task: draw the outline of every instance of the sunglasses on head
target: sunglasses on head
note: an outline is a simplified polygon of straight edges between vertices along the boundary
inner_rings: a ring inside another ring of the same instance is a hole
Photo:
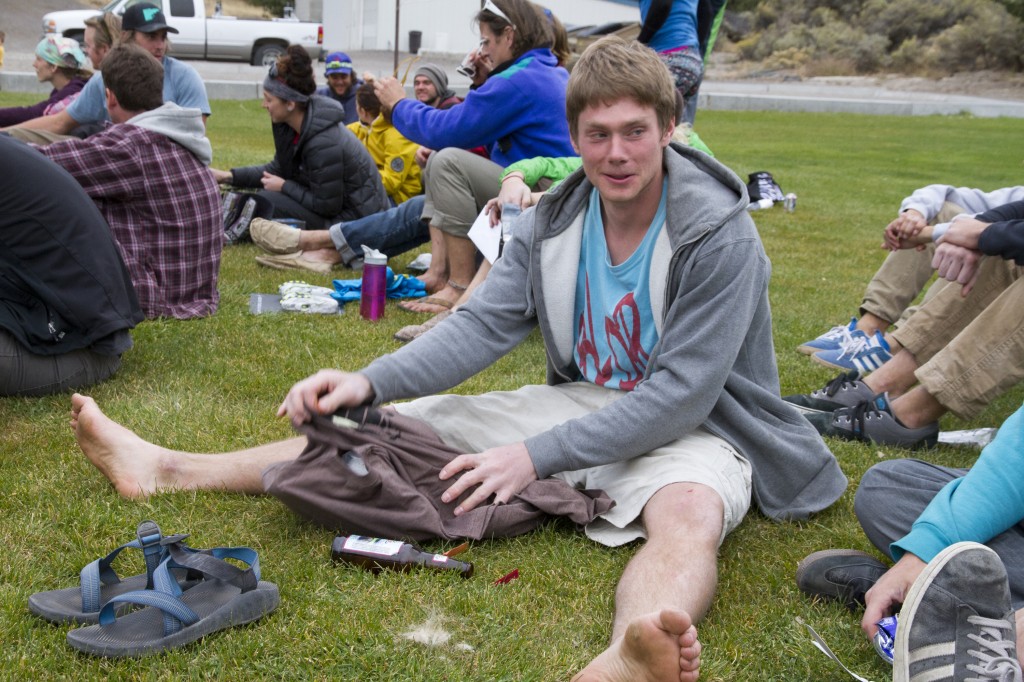
[[[486,0],[486,1],[482,9],[490,12],[506,21],[515,29],[515,25],[509,17],[491,0]]]

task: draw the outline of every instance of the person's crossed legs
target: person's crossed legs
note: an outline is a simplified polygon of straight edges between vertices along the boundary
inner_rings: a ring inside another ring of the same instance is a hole
[[[844,400],[864,400],[883,393],[889,396],[889,411],[898,423],[897,429],[937,429],[937,421],[949,411],[961,418],[970,418],[978,414],[994,399],[1024,378],[1024,318],[1021,314],[1021,299],[1024,295],[1024,279],[1020,278],[1022,269],[998,257],[989,256],[983,259],[975,287],[964,297],[960,286],[955,284],[942,288],[925,302],[911,318],[891,335],[902,348],[880,367],[865,378],[851,380],[857,387]],[[817,394],[829,391],[828,387],[808,396],[794,396],[796,404],[813,405]]]
[[[904,347],[881,367],[863,380],[874,393],[887,392],[895,398],[891,404],[893,413],[906,427],[917,428],[936,421],[950,409],[960,417],[968,418],[980,412],[989,401],[1016,383],[1023,375],[1015,369],[1024,350],[1024,318],[1020,315],[1019,302],[1024,293],[1024,281],[1018,280],[1020,269],[997,257],[989,257],[984,260],[978,286],[966,298],[961,295],[960,286],[947,287],[925,303],[893,336]]]

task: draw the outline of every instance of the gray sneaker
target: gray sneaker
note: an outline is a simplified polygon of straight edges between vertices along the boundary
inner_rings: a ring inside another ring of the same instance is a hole
[[[822,436],[830,436],[912,449],[934,447],[938,440],[939,426],[937,422],[918,428],[910,428],[899,422],[892,412],[887,393],[882,393],[854,407],[840,408],[830,414],[821,412],[805,413],[804,417],[815,427]]]
[[[838,601],[851,609],[865,604],[865,594],[887,570],[884,564],[867,553],[857,550],[833,549],[814,552],[798,563],[796,581],[799,589],[809,596]]]
[[[853,407],[864,401],[871,400],[875,394],[865,383],[859,380],[859,373],[855,370],[842,373],[827,383],[823,388],[815,390],[808,394],[798,394],[783,396],[784,400],[794,405],[804,412],[831,412],[844,407]]]
[[[964,542],[952,545],[941,552],[928,564],[911,587],[900,613],[894,648],[894,682],[957,682],[971,680],[998,680],[1002,682],[1021,682],[1022,675],[1016,652],[1016,628],[1006,572],[1001,560],[991,549],[976,543]]]

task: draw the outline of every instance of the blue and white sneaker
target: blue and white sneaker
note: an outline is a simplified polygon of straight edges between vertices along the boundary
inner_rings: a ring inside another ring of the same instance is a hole
[[[839,349],[841,343],[853,335],[864,335],[866,334],[856,329],[857,317],[852,317],[848,326],[839,325],[832,328],[816,338],[806,342],[797,347],[798,352],[809,355],[822,351]]]
[[[892,357],[890,346],[885,340],[881,332],[876,331],[872,337],[858,331],[859,336],[853,335],[837,349],[816,352],[811,359],[825,366],[847,371],[856,370],[863,376],[878,368]]]

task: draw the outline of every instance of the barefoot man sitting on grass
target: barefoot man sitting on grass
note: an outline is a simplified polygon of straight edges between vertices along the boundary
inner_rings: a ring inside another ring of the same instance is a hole
[[[573,679],[582,681],[697,680],[701,648],[694,626],[709,610],[717,585],[717,553],[724,537],[740,523],[753,500],[772,519],[803,519],[835,502],[847,486],[838,464],[808,422],[780,398],[767,292],[770,265],[748,213],[745,186],[731,171],[702,153],[671,143],[675,102],[672,78],[654,51],[610,36],[590,46],[568,80],[567,111],[573,143],[582,158],[582,168],[516,220],[513,237],[475,297],[427,335],[355,373],[326,369],[294,385],[277,412],[297,425],[341,408],[430,395],[390,408],[424,422],[447,444],[463,452],[440,471],[440,479],[453,481],[441,498],[458,516],[481,504],[504,502],[538,478],[556,477],[578,488],[603,489],[617,504],[586,527],[587,536],[610,547],[645,538],[617,586],[611,644]],[[174,452],[148,442],[107,418],[92,399],[74,396],[72,426],[82,450],[124,497],[140,497],[164,490],[219,488],[250,493],[265,493],[263,469],[296,459],[305,446],[304,437],[219,456]],[[438,395],[488,366],[523,340],[535,326],[541,327],[548,360],[548,384],[476,396]]]

